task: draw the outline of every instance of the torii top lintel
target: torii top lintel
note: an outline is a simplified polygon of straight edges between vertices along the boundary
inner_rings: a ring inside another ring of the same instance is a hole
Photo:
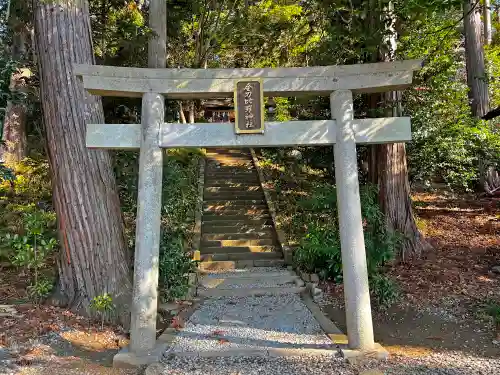
[[[327,95],[336,90],[351,90],[355,92],[379,92],[401,90],[409,86],[412,82],[413,72],[420,69],[422,65],[421,60],[405,60],[393,62],[315,67],[287,68],[253,68],[231,69],[160,69],[120,67],[93,65],[73,65],[73,72],[82,78],[86,90],[95,95],[106,96],[140,97],[147,92],[159,93],[174,99],[185,99],[231,97],[234,91],[234,80],[244,78],[262,78],[264,85],[264,95],[269,96],[295,96],[307,94]]]

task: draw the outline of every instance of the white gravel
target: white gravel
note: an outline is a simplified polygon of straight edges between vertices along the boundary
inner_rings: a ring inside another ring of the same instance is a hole
[[[237,349],[293,348],[324,349],[334,348],[332,343],[322,330],[306,306],[295,293],[277,296],[241,297],[227,297],[209,300],[194,313],[185,327],[177,336],[173,343],[171,350],[175,352],[192,352]]]
[[[379,364],[385,375],[496,375],[500,374],[500,355],[496,358],[485,358],[461,352],[451,352],[447,351],[441,353],[437,352],[425,357],[414,358],[402,357],[393,357],[386,363]]]
[[[379,374],[388,375],[500,375],[500,358],[484,358],[457,352],[443,352],[420,358],[394,357],[385,362],[370,361],[358,366],[349,365],[343,359],[336,356],[303,356],[280,358],[259,357],[211,358],[173,357],[163,362],[164,367],[163,374],[188,375],[265,375],[269,374],[275,375],[371,375]]]
[[[321,357],[306,357],[270,358],[241,357],[233,358],[200,358],[196,359],[192,358],[178,357],[172,359],[166,362],[163,374],[188,375],[314,375],[326,374],[330,375],[343,374],[351,375],[358,374],[346,368],[348,367],[343,360],[339,358],[333,358],[329,356]]]

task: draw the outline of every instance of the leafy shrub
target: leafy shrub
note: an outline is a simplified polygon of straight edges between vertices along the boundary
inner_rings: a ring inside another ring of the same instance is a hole
[[[0,235],[0,257],[8,260],[13,265],[23,269],[29,274],[32,281],[27,290],[28,294],[33,300],[38,301],[47,296],[52,289],[53,282],[45,276],[39,278],[40,271],[47,267],[49,257],[57,247],[57,242],[54,229],[55,221],[55,214],[38,208],[34,204],[24,205],[18,205],[13,204],[6,206],[11,218],[15,218],[19,221],[11,228],[14,231]]]
[[[338,235],[328,228],[324,228],[317,224],[309,226],[309,233],[303,239],[298,250],[294,252],[294,262],[302,269],[311,273],[317,273],[323,279],[329,278],[337,282],[341,282],[342,278],[342,264],[340,244]]]
[[[294,254],[294,262],[300,268],[310,272],[318,273],[322,278],[342,282],[342,265],[338,219],[336,188],[332,184],[322,183],[316,186],[311,193],[309,198],[302,199],[298,203],[302,210],[310,214],[303,216],[307,230]],[[377,188],[371,185],[361,187],[361,197],[362,215],[364,222],[364,232],[367,261],[369,275],[376,274],[382,266],[392,260],[401,243],[401,236],[386,229],[383,215],[377,202]]]
[[[0,178],[0,193],[5,193],[10,192],[12,186],[13,187],[15,196],[31,202],[46,201],[50,201],[52,194],[51,180],[50,175],[48,162],[45,160],[39,160],[27,158],[13,167],[14,178],[2,183]]]
[[[197,150],[179,149],[171,149],[168,153],[164,163],[163,178],[162,215],[162,234],[160,248],[160,282],[163,300],[171,300],[182,297],[188,291],[188,273],[193,272],[195,265],[189,253],[190,243],[198,199],[198,182],[199,162],[201,153]]]
[[[164,233],[161,241],[159,266],[160,270],[159,282],[162,288],[162,298],[167,301],[175,300],[185,295],[188,290],[188,274],[194,271],[196,263],[192,261],[190,254],[185,250],[181,234],[172,234]]]
[[[108,293],[104,293],[93,298],[90,305],[91,309],[95,311],[100,315],[101,319],[101,329],[105,328],[104,327],[104,323],[106,312],[111,312],[115,308],[112,297]]]
[[[395,303],[399,297],[400,294],[398,286],[395,281],[388,277],[384,275],[378,274],[373,274],[369,279],[370,295],[371,293],[371,300],[375,307],[381,309],[385,309],[389,307]]]
[[[35,302],[39,302],[45,298],[48,297],[53,288],[53,280],[46,278],[41,278],[28,286],[27,289],[28,296]]]
[[[2,163],[0,163],[0,184],[6,181],[10,183],[11,183],[15,180],[15,176],[13,170],[7,167]]]

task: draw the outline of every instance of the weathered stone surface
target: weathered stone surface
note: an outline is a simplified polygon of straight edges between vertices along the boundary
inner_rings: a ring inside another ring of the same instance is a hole
[[[319,281],[319,276],[316,274],[311,274],[310,277],[311,282],[317,284],[318,284],[320,280]]]
[[[284,77],[330,77],[350,76],[360,74],[366,74],[401,71],[415,71],[421,69],[422,60],[401,60],[400,61],[366,64],[335,65],[331,66],[279,68],[233,68],[211,69],[180,69],[176,68],[164,69],[151,69],[95,65],[73,64],[73,71],[76,76],[90,76],[119,78],[142,79],[192,79],[196,78],[201,79],[220,79],[227,78],[236,79],[248,77],[254,78],[259,77],[277,78]]]
[[[338,91],[331,94],[330,99],[331,103],[332,117],[337,120],[337,139],[342,140],[334,146],[335,158],[335,172],[337,184],[337,201],[339,217],[339,225],[343,270],[347,334],[349,338],[349,347],[355,349],[372,349],[374,345],[374,339],[367,268],[360,199],[355,135],[353,115],[354,115],[352,95],[352,91]]]
[[[169,98],[184,99],[227,97],[233,94],[235,79],[247,77],[262,77],[265,95],[278,96],[296,95],[309,93],[326,94],[336,90],[354,90],[358,92],[376,92],[392,90],[400,90],[408,86],[412,81],[413,71],[420,69],[421,63],[414,60],[395,63],[384,63],[305,68],[255,69],[200,69],[196,70],[182,69],[161,69],[121,68],[114,67],[74,65],[75,73],[82,77],[84,86],[91,94],[106,96],[123,96],[136,97],[146,92],[155,92],[166,94]]]
[[[356,350],[352,349],[342,348],[340,350],[342,357],[346,359],[349,363],[354,365],[363,363],[374,359],[379,360],[385,360],[389,358],[389,353],[379,344],[376,342],[371,350]]]
[[[163,159],[162,151],[158,146],[157,142],[160,125],[164,120],[164,99],[162,95],[151,93],[146,93],[143,98],[142,107],[142,133],[139,166],[139,183],[136,234],[136,244],[134,262],[134,278],[130,338],[130,350],[134,353],[142,353],[153,349],[156,341],[156,321],[158,298],[158,270],[161,216],[161,202]]]
[[[159,341],[154,348],[149,351],[140,353],[135,353],[130,351],[129,347],[123,349],[118,352],[113,358],[113,367],[116,368],[132,369],[135,368],[143,368],[149,365],[154,363],[159,362],[163,354],[166,349],[168,344]]]
[[[294,145],[331,145],[337,142],[336,133],[337,123],[333,120],[316,120],[310,121],[266,122],[264,134],[235,134],[233,123],[202,123],[188,124],[166,123],[162,126],[160,141],[160,147],[282,147]],[[402,142],[411,140],[411,133],[410,118],[404,117],[395,117],[393,118],[361,119],[354,120],[353,125],[356,143],[383,143]]]

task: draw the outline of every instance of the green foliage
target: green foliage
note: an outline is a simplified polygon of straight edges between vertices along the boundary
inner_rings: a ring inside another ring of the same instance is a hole
[[[309,197],[298,201],[298,204],[306,215],[296,215],[303,218],[302,225],[307,228],[306,232],[294,254],[294,261],[298,267],[307,271],[317,273],[323,278],[341,282],[342,278],[342,269],[339,230],[337,208],[337,199],[335,187],[327,183],[316,184]],[[377,202],[377,190],[373,185],[362,186],[361,192],[362,214],[364,222],[364,232],[369,276],[377,273],[381,267],[393,259],[401,243],[401,235],[386,230],[384,217]]]
[[[114,308],[112,297],[108,293],[104,293],[104,294],[94,297],[91,302],[91,308],[96,311],[100,313],[102,313],[113,310]]]
[[[48,161],[41,159],[26,158],[21,162],[17,164],[10,169],[4,169],[5,167],[0,168],[0,173],[4,171],[6,178],[0,180],[0,195],[5,194],[14,195],[15,199],[25,202],[49,201],[52,196],[52,189]]]
[[[24,205],[9,204],[6,210],[11,218],[16,218],[19,220],[11,223],[11,232],[0,234],[0,258],[6,259],[14,266],[20,268],[30,275],[32,281],[27,290],[28,294],[34,301],[38,302],[49,294],[52,289],[53,281],[46,276],[39,278],[40,272],[48,267],[48,262],[58,245],[55,235],[54,229],[55,221],[55,214],[38,208],[34,204]]]
[[[404,58],[427,58],[426,65],[418,74],[416,87],[405,94],[405,109],[412,118],[413,142],[409,143],[408,154],[410,177],[415,181],[420,181],[429,184],[433,182],[445,182],[451,189],[471,191],[476,188],[480,175],[480,164],[499,165],[500,159],[500,133],[496,123],[476,120],[471,117],[467,96],[468,89],[465,80],[463,58],[458,50],[462,42],[460,29],[453,27],[458,11],[452,11],[433,15],[415,22],[412,26],[407,28],[407,33],[401,40],[400,52]],[[494,74],[500,72],[500,61],[498,57],[498,47],[491,47],[488,52],[490,71]],[[497,83],[493,79],[491,87],[493,102],[499,102]]]
[[[29,298],[36,302],[39,302],[48,297],[51,292],[53,288],[53,280],[46,278],[41,278],[35,281],[27,287],[27,291]]]
[[[500,304],[492,302],[490,302],[487,306],[487,313],[492,317],[494,322],[496,325],[500,325]]]
[[[162,207],[162,234],[160,246],[160,284],[162,288],[162,299],[171,300],[182,297],[188,291],[188,273],[193,272],[195,265],[188,251],[194,223],[194,217],[198,199],[198,176],[200,152],[196,150],[178,149],[169,150],[164,166],[164,177]]]
[[[6,182],[13,183],[15,179],[15,176],[13,170],[5,166],[4,164],[0,163],[0,184],[1,184],[6,181]]]
[[[159,264],[160,272],[160,276],[159,281],[161,286],[162,298],[167,301],[175,300],[185,295],[188,290],[188,274],[194,271],[196,265],[192,260],[190,254],[185,250],[184,243],[180,234],[170,234],[164,232],[161,240],[160,251],[160,260]]]
[[[1,53],[0,56],[0,140],[2,139],[3,129],[3,123],[6,109],[8,101],[12,99],[12,94],[9,88],[12,73],[16,71],[17,67],[17,63],[13,60],[6,54]]]
[[[101,318],[101,329],[105,328],[104,327],[104,322],[106,314],[114,310],[115,308],[112,297],[108,293],[104,293],[93,298],[91,302],[90,308],[99,314]]]
[[[384,275],[380,274],[372,274],[369,279],[369,284],[372,304],[379,309],[386,309],[396,303],[400,295],[399,287],[395,281],[388,277]]]

